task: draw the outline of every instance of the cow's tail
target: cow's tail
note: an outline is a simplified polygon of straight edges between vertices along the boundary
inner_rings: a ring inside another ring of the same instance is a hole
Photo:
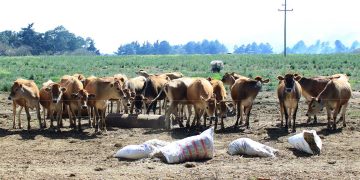
[[[147,109],[147,114],[149,114],[150,110],[150,106],[151,108],[153,104],[160,98],[163,93],[168,90],[168,83],[165,83],[163,87],[159,93],[158,93],[157,97],[154,98],[149,105]]]

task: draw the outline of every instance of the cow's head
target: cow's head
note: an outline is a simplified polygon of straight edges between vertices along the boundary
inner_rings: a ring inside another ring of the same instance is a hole
[[[320,111],[323,109],[324,105],[323,101],[320,99],[313,97],[312,98],[308,106],[308,110],[306,114],[306,116],[311,116],[315,115]]]
[[[219,115],[224,118],[228,117],[227,116],[228,107],[227,106],[225,101],[224,100],[220,100],[222,101],[217,102],[217,107],[219,110]]]
[[[122,99],[125,99],[126,97],[126,95],[123,90],[122,83],[118,80],[114,80],[116,81],[110,82],[110,84],[109,84],[111,89],[115,90],[116,94],[116,96],[117,96]]]
[[[71,97],[77,101],[79,106],[81,106],[82,109],[87,109],[89,100],[91,100],[95,98],[95,95],[94,94],[90,94],[84,89],[79,90],[77,93],[73,93]]]
[[[235,81],[235,77],[230,73],[225,73],[221,80],[224,84],[226,84],[230,85],[234,83]]]
[[[12,88],[11,86],[10,94],[8,98],[8,100],[10,100],[14,99],[16,95],[19,91],[23,91],[23,85],[15,81],[13,84]]]
[[[207,99],[202,96],[200,96],[200,99],[205,102],[206,106],[205,105],[205,110],[207,114],[209,117],[209,118],[213,119],[215,118],[216,104],[217,104],[216,99],[216,95],[214,94],[208,99]]]
[[[285,92],[288,93],[294,92],[296,87],[296,81],[300,80],[301,78],[298,76],[294,76],[294,74],[286,74],[285,77],[281,76],[277,76],[278,80],[282,81],[283,79],[285,86]]]
[[[263,84],[265,84],[269,82],[270,80],[271,79],[266,79],[264,80],[261,76],[257,76],[256,75],[255,80],[262,83]]]
[[[55,103],[56,104],[60,102],[64,93],[65,93],[67,89],[65,87],[61,87],[60,85],[56,83],[57,84],[53,84],[45,88],[46,91],[50,94],[52,103]]]

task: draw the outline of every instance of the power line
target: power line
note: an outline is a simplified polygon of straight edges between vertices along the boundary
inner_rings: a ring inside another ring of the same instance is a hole
[[[287,1],[285,0],[285,1],[284,5],[283,3],[284,9],[278,9],[278,11],[283,11],[284,13],[284,57],[286,57],[286,16],[288,11],[293,11],[293,9],[287,9]]]

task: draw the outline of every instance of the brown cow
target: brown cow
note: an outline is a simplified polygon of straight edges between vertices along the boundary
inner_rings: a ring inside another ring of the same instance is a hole
[[[247,78],[238,78],[237,80],[232,76],[230,76],[230,78],[225,80],[226,82],[230,84],[231,96],[233,101],[237,108],[237,119],[234,128],[237,128],[240,118],[240,124],[242,124],[243,117],[243,113],[245,113],[247,117],[246,118],[246,123],[245,121],[246,128],[249,128],[249,120],[250,114],[254,100],[261,89],[262,85],[269,82],[269,79],[263,80],[262,77],[257,76],[254,80]]]
[[[62,119],[62,115],[63,99],[62,97],[67,88],[61,87],[59,83],[54,83],[54,82],[50,80],[44,83],[43,82],[43,86],[40,90],[40,104],[43,106],[44,110],[44,120],[46,119],[45,116],[45,108],[50,118],[50,128],[53,128],[53,122],[55,118],[57,122],[57,129],[60,130],[60,120]],[[56,111],[56,115],[54,119],[54,114]]]
[[[166,96],[165,93],[160,93],[165,83],[166,83],[171,79],[165,75],[150,75],[147,79],[145,83],[145,87],[143,92],[145,97],[144,99],[146,104],[148,105],[147,109],[147,113],[148,115],[151,109],[152,109],[155,115],[156,109],[157,101],[151,101],[160,94],[160,97],[158,98],[159,102],[159,114],[161,114],[161,100],[165,100]],[[143,104],[141,103],[137,104],[140,106]]]
[[[141,113],[142,109],[143,99],[144,98],[142,93],[145,87],[146,78],[143,76],[137,76],[139,77],[132,78],[125,82],[125,89],[129,89],[131,98],[130,99],[130,113],[133,114],[134,107],[135,105],[135,112],[137,113]]]
[[[123,88],[118,80],[116,80],[113,78],[97,78],[90,81],[89,82],[85,88],[86,91],[94,97],[88,103],[89,106],[93,107],[95,111],[96,116],[95,130],[98,131],[99,129],[102,130],[106,131],[105,116],[106,104],[107,100],[112,99],[117,99],[126,98]],[[98,122],[100,118],[100,125]]]
[[[237,80],[238,79],[250,79],[250,78],[237,74],[233,72],[231,73],[225,73],[221,80],[223,83],[228,85],[231,86],[233,82],[233,79]]]
[[[166,110],[165,115],[165,126],[167,129],[171,129],[172,123],[170,117],[171,114],[176,114],[176,112],[178,105],[182,105],[182,110],[184,105],[187,105],[189,112],[189,117],[191,116],[191,106],[189,106],[189,102],[187,100],[187,90],[190,85],[195,79],[186,77],[185,78],[181,78],[172,80],[164,84],[163,88],[159,94],[153,101],[155,101],[159,99],[163,91],[164,93],[165,91],[166,96],[169,101],[169,108]],[[189,127],[190,123],[189,119],[188,117],[186,126]],[[180,123],[179,121],[179,127],[184,127],[184,126],[181,121]]]
[[[295,78],[300,79],[298,82],[300,85],[302,89],[302,94],[306,100],[307,103],[309,104],[312,98],[313,97],[317,97],[320,93],[325,87],[330,80],[329,77],[321,76],[309,78],[303,77],[299,75],[295,74],[294,73]],[[314,123],[317,123],[317,118],[315,114],[314,117]],[[311,119],[311,118],[309,115],[307,123],[309,123]]]
[[[126,114],[128,113],[128,109],[129,101],[125,99],[110,99],[110,108],[109,107],[108,111],[110,110],[111,114],[113,111],[112,112],[113,106],[113,102],[114,100],[117,104],[117,106],[116,113],[120,113],[121,109],[122,106]],[[124,88],[122,89],[126,89],[125,87],[125,83],[128,79],[126,75],[122,74],[115,74],[113,77],[120,82],[120,85]],[[130,95],[126,96],[129,97],[130,97]]]
[[[19,114],[19,128],[21,128],[21,124],[20,115],[23,107],[24,107],[26,112],[28,123],[28,129],[29,131],[31,127],[30,124],[31,117],[29,112],[29,108],[34,109],[32,108],[36,108],[37,116],[37,117],[39,121],[39,126],[41,130],[44,127],[46,127],[46,123],[42,124],[40,113],[40,105],[39,101],[40,99],[39,90],[36,84],[31,80],[21,79],[17,79],[13,84],[11,88],[11,91],[9,96],[8,99],[13,101],[13,128],[16,128],[15,122],[16,110],[17,105],[21,106],[20,107]]]
[[[73,78],[74,77],[81,81],[83,85],[84,85],[86,77],[85,79],[85,76],[83,74],[75,73],[77,74],[73,74]]]
[[[223,82],[219,80],[211,79],[213,78],[208,78],[208,79],[213,87],[213,89],[217,102],[217,107],[215,123],[215,130],[217,129],[218,117],[219,115],[221,119],[221,129],[224,130],[224,124],[223,119],[226,118],[227,114],[227,109],[226,100],[227,96],[225,88]],[[210,124],[212,124],[212,121],[210,121]]]
[[[71,127],[76,128],[76,119],[78,119],[78,130],[81,131],[81,109],[87,109],[87,106],[85,102],[87,98],[79,98],[79,92],[83,89],[83,85],[80,80],[79,80],[73,76],[65,75],[61,78],[60,83],[59,83],[61,87],[65,87],[67,89],[66,90],[63,95],[63,101],[68,112]],[[61,125],[62,127],[62,123],[60,123]]]
[[[343,126],[346,127],[345,115],[349,100],[351,96],[352,92],[351,87],[348,81],[348,78],[344,78],[344,76],[339,76],[337,77],[333,76],[324,89],[317,97],[313,97],[310,103],[309,102],[309,107],[308,111],[306,115],[314,115],[318,113],[323,107],[326,107],[328,120],[328,129],[332,128],[331,127],[331,119],[333,119],[333,129],[336,130],[336,122],[337,114],[341,111],[341,115],[343,122]],[[333,115],[331,118],[331,110],[333,110]]]
[[[200,124],[200,118],[203,114],[209,116],[210,119],[215,119],[216,104],[216,100],[215,96],[213,92],[213,88],[209,81],[207,79],[201,78],[197,78],[188,86],[187,91],[187,101],[193,105],[195,110],[195,115],[194,120],[192,124],[194,127],[195,123],[195,119],[197,122],[198,127]],[[204,126],[206,126],[206,120],[204,116]]]
[[[289,122],[289,116],[293,115],[293,125],[292,132],[296,132],[296,126],[295,122],[296,118],[296,114],[298,109],[298,103],[301,97],[302,90],[300,85],[297,81],[299,80],[299,76],[295,77],[294,74],[286,74],[285,77],[281,76],[278,76],[279,84],[277,89],[277,93],[280,104],[281,122],[281,126],[283,126],[283,117],[285,114],[285,128],[288,129],[288,122],[290,127],[291,125],[291,119]]]

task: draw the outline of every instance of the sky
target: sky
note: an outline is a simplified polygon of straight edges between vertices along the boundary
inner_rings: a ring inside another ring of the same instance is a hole
[[[0,21],[0,31],[8,30],[19,31],[30,23],[34,23],[34,29],[38,32],[44,32],[61,25],[71,32],[79,36],[93,38],[100,52],[110,54],[116,51],[119,46],[134,41],[142,42],[146,41],[153,42],[157,40],[167,40],[171,45],[184,44],[189,41],[218,40],[223,43],[232,51],[233,46],[255,42],[269,42],[273,47],[275,52],[281,52],[283,45],[283,33],[284,13],[277,10],[283,8],[284,0],[1,0]],[[355,40],[360,40],[360,1],[356,0],[287,0],[287,7],[295,10],[287,14],[287,40],[288,46],[293,46],[298,40],[304,40],[307,45],[313,44],[317,40],[333,42],[338,39],[348,46]]]

